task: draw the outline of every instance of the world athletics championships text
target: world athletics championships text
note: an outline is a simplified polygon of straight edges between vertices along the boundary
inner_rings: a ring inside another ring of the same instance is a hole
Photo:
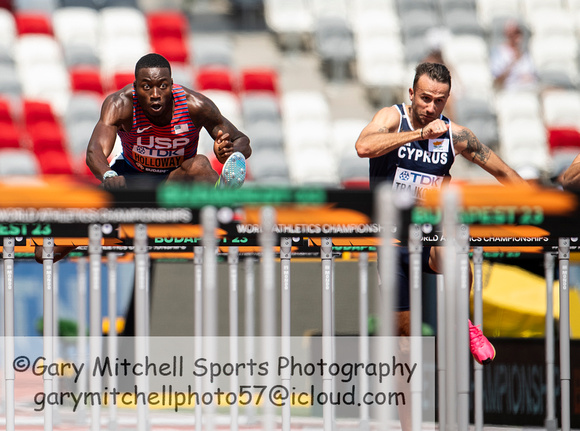
[[[120,208],[90,209],[38,209],[31,208],[27,209],[0,209],[0,220],[7,223],[60,223],[65,224],[84,223],[188,223],[192,221],[192,214],[189,209],[137,208],[124,209]]]

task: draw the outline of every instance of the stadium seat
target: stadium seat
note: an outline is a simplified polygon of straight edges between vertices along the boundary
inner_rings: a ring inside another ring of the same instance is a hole
[[[49,14],[42,12],[23,11],[19,12],[15,12],[16,27],[19,35],[34,34],[38,34],[53,35],[53,29]]]
[[[444,9],[443,20],[444,25],[455,35],[470,35],[484,37],[485,33],[479,22],[475,8],[454,7],[456,8]]]
[[[369,163],[368,159],[359,158],[356,154],[348,154],[344,153],[338,160],[338,169],[340,182],[343,188],[369,189]]]
[[[223,35],[200,35],[196,34],[190,38],[190,43],[194,66],[199,67],[214,66],[231,68],[233,64],[234,48],[231,38]]]
[[[8,97],[4,97],[0,96],[0,124],[4,125],[5,124],[14,124],[14,120],[13,109],[11,106],[12,102]]]
[[[62,152],[66,152],[66,136],[64,131],[58,123],[48,122],[39,122],[27,127],[27,131],[32,145],[32,149],[37,156],[42,160],[42,154],[49,150],[57,150]]]
[[[314,29],[314,16],[307,0],[295,0],[291,2],[284,0],[264,0],[264,15],[267,26],[277,35],[279,43],[285,48],[298,48],[304,43],[305,39],[313,33]]]
[[[0,149],[0,176],[35,176],[40,174],[40,165],[35,155],[31,151],[24,149],[6,148],[8,149]]]
[[[233,92],[237,91],[237,84],[231,69],[223,67],[208,67],[202,67],[197,70],[195,82],[196,82],[196,88],[200,91],[213,90],[217,90]]]
[[[2,63],[0,66],[0,75],[3,79],[0,79],[0,95],[7,96],[14,98],[19,98],[22,94],[22,85],[20,81],[20,77],[16,68],[15,64],[10,64]]]
[[[21,138],[22,140],[22,135],[20,131],[14,123],[4,122],[0,120],[0,148],[20,148],[22,145]]]
[[[580,153],[580,132],[577,128],[569,127],[568,128],[562,127],[547,127],[548,137],[548,141],[551,151],[562,148],[573,147],[577,149],[576,151]]]
[[[507,124],[521,118],[533,119],[535,121],[541,120],[541,106],[538,94],[534,91],[508,91],[504,90],[497,93],[496,95],[495,108],[499,122]]]
[[[43,12],[50,15],[60,6],[58,0],[12,0],[13,6],[15,12],[19,12],[23,11],[30,12]]]
[[[489,30],[491,29],[492,23],[496,18],[516,17],[520,17],[521,15],[519,0],[477,0],[477,11],[479,19],[484,29]]]
[[[281,102],[282,114],[284,122],[290,124],[312,120],[327,124],[329,123],[331,118],[330,109],[327,99],[322,91],[314,91],[292,90],[281,93]]]
[[[400,39],[400,21],[398,16],[395,11],[388,9],[365,9],[349,15],[349,20],[355,39],[362,36],[374,36],[391,38],[396,37]]]
[[[576,128],[580,129],[580,93],[576,90],[554,90],[543,92],[541,96],[542,109],[544,121],[547,127],[566,128]]]
[[[181,10],[164,10],[162,11],[154,11],[146,13],[146,20],[149,36],[152,41],[161,38],[165,38],[169,37],[174,38],[178,38],[184,41],[187,41],[189,33],[189,24],[187,16]]]
[[[513,121],[509,124],[505,124],[500,127],[500,137],[501,141],[500,154],[507,164],[517,170],[525,168],[532,168],[542,171],[547,171],[549,167],[550,159],[548,147],[547,132],[541,120],[525,118],[520,118]]]
[[[576,24],[574,20],[574,15],[569,11],[562,8],[553,9],[551,8],[540,8],[530,12],[528,21],[530,31],[536,36],[553,36],[557,35],[566,36],[574,36],[576,31]]]
[[[277,94],[278,90],[278,73],[275,69],[263,67],[249,67],[247,68],[243,68],[240,72],[240,82],[241,86],[240,91],[263,91],[275,93]]]
[[[251,171],[253,181],[257,183],[262,183],[270,185],[281,184],[290,184],[289,170],[286,156],[282,150],[273,148],[267,148],[252,155],[247,161],[248,167]]]
[[[26,127],[28,127],[39,122],[51,122],[55,123],[57,121],[56,116],[51,106],[48,102],[25,98],[22,103],[23,120]]]
[[[305,148],[304,151],[288,156],[288,162],[290,177],[293,183],[299,185],[309,185],[327,187],[337,187],[340,183],[337,166],[329,150],[325,148]]]
[[[323,68],[329,78],[335,80],[340,80],[346,78],[348,74],[350,64],[355,60],[355,53],[354,38],[352,32],[347,23],[346,18],[339,16],[322,16],[315,21],[314,36],[313,34],[315,50],[320,58]]]
[[[171,36],[167,36],[165,37],[158,37],[151,40],[151,45],[152,51],[162,55],[171,63],[185,64],[189,63],[189,51],[187,43],[187,39]]]
[[[149,40],[147,24],[144,14],[138,9],[131,7],[108,6],[101,9],[99,15],[99,27],[101,36],[105,38],[116,40],[126,38],[139,38],[146,42],[150,41]]]
[[[19,68],[26,67],[30,65],[47,64],[55,64],[64,65],[63,57],[61,48],[57,40],[52,36],[44,34],[27,34],[17,38],[14,48],[14,53],[15,61]]]
[[[280,121],[261,120],[253,123],[246,126],[245,133],[250,137],[253,155],[257,152],[263,151],[265,149],[278,149],[283,150],[284,146],[284,135],[282,126]]]
[[[17,33],[16,22],[14,15],[6,9],[0,8],[0,47],[3,49],[7,49],[11,47],[14,43],[18,35]]]
[[[65,151],[49,150],[42,153],[41,157],[39,158],[40,162],[41,174],[46,175],[73,175],[74,172],[70,157]]]
[[[276,121],[280,121],[281,119],[279,100],[277,96],[271,93],[259,92],[254,92],[252,93],[242,93],[240,98],[242,114],[244,123],[248,126],[253,123],[261,120]]]
[[[349,6],[347,0],[310,0],[310,8],[315,21],[321,19],[321,18],[334,17],[338,18],[343,21],[347,20],[350,11]]]
[[[22,90],[25,97],[32,98],[41,99],[49,102],[57,115],[62,115],[70,97],[70,79],[69,74],[63,64],[44,64],[40,63],[35,65],[30,65],[25,68],[21,68],[20,73],[22,84]],[[42,81],[37,77],[42,76]]]
[[[64,7],[56,10],[53,14],[52,20],[54,29],[55,38],[64,46],[72,45],[81,46],[96,52],[98,48],[99,40],[99,15],[98,11],[90,7]]]
[[[134,72],[125,71],[127,72],[118,71],[120,72],[114,72],[112,81],[109,87],[106,91],[109,92],[113,92],[119,90],[125,86],[134,82],[135,78]]]
[[[330,146],[336,151],[337,157],[341,157],[344,154],[357,157],[355,148],[355,144],[360,134],[369,122],[367,119],[351,118],[335,119],[331,124],[331,129]]]
[[[483,67],[489,69],[489,64],[488,47],[484,38],[480,36],[472,35],[455,35],[444,41],[442,48],[442,54],[445,61],[449,63],[452,68],[463,64],[476,62],[482,64]]]
[[[84,65],[76,66],[69,69],[71,85],[71,89],[73,92],[86,91],[92,92],[103,95],[104,89],[100,73],[100,69],[94,66]]]

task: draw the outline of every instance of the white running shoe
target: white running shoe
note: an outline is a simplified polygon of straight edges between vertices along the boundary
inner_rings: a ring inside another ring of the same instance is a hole
[[[217,188],[225,188],[238,189],[243,185],[246,177],[246,163],[244,155],[239,152],[235,152],[227,159],[223,166],[221,174],[215,186]]]

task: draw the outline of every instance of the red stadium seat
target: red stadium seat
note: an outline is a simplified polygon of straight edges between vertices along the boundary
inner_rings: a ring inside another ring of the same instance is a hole
[[[13,4],[12,0],[0,0],[0,8],[6,9],[10,11],[13,11]]]
[[[0,148],[21,148],[21,133],[17,127],[12,123],[2,123],[0,126]]]
[[[51,105],[47,102],[30,99],[25,99],[23,102],[23,116],[25,124],[28,126],[38,122],[56,122],[56,117],[54,113]]]
[[[2,125],[2,127],[6,124],[13,124],[14,122],[11,109],[10,106],[10,101],[6,99],[5,99],[0,96],[0,125]]]
[[[150,38],[153,41],[159,38],[169,37],[182,39],[183,41],[187,40],[189,32],[189,23],[185,13],[178,11],[156,11],[154,12],[149,12],[146,17],[147,25]]]
[[[19,35],[30,34],[42,34],[53,35],[53,30],[51,20],[49,15],[41,12],[23,11],[17,11],[15,16],[17,31]]]
[[[548,128],[548,137],[549,145],[551,149],[563,147],[580,147],[580,130],[573,128]]]
[[[236,86],[234,77],[232,72],[230,69],[221,67],[201,67],[196,74],[196,88],[201,91],[206,90],[220,90],[234,92],[236,91]]]
[[[278,74],[276,70],[269,68],[246,68],[241,71],[241,91],[266,91],[274,93],[278,93]]]
[[[153,51],[164,56],[170,63],[180,63],[187,64],[189,59],[189,54],[186,40],[173,36],[171,37],[165,37],[153,39],[151,40],[151,44]]]
[[[39,122],[28,126],[27,130],[32,146],[32,150],[37,156],[41,155],[50,150],[57,150],[65,153],[66,144],[65,141],[65,134],[62,128],[58,123],[52,122]]]
[[[70,69],[70,78],[72,91],[88,91],[100,94],[104,94],[104,89],[99,68],[86,65],[88,66],[78,66]]]
[[[39,159],[39,161],[42,175],[73,175],[74,173],[71,161],[69,156],[66,152],[55,150],[50,150],[43,152]]]
[[[113,92],[119,90],[128,84],[132,84],[134,82],[135,78],[134,72],[115,72],[113,76],[112,84],[108,91]]]

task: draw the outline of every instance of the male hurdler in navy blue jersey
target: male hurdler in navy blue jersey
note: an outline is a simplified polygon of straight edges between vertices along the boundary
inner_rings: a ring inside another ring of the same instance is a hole
[[[422,63],[417,66],[413,86],[409,89],[410,105],[402,104],[383,108],[377,112],[372,120],[362,131],[356,143],[356,149],[359,157],[370,158],[370,183],[372,188],[384,181],[391,182],[394,189],[405,189],[421,200],[427,189],[440,188],[450,181],[450,169],[456,156],[460,155],[483,168],[503,184],[526,183],[522,178],[488,147],[480,142],[471,130],[455,123],[442,115],[450,93],[451,79],[449,71],[444,65],[435,63]],[[399,290],[399,301],[397,309],[397,317],[400,335],[410,335],[408,279],[408,250],[401,248],[398,278]],[[495,352],[480,330],[469,322],[472,352],[477,361],[487,363],[493,359]],[[424,247],[423,267],[427,272],[442,273],[442,251],[440,247]]]

